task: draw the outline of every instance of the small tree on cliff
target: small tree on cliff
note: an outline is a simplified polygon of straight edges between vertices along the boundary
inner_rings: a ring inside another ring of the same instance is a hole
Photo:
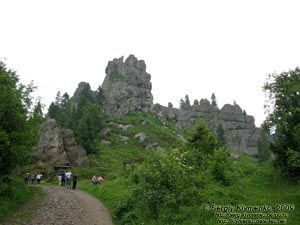
[[[214,93],[212,93],[211,100],[212,107],[213,106],[217,106],[217,102],[216,97]]]
[[[187,94],[185,97],[185,102],[187,105],[191,105],[190,104],[189,96]]]

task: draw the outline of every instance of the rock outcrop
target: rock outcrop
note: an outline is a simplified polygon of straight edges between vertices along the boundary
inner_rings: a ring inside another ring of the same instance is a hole
[[[121,117],[127,114],[131,110],[142,110],[147,111],[153,103],[153,97],[151,92],[152,86],[151,81],[150,83],[151,75],[146,72],[146,65],[144,60],[138,60],[134,55],[130,55],[124,62],[122,57],[109,62],[105,70],[106,76],[102,85],[102,88],[104,91],[106,99],[105,106],[105,115],[112,117]]]
[[[77,144],[74,135],[73,131],[69,129],[60,129],[57,125],[55,119],[48,119],[42,124],[41,129],[41,133],[39,139],[38,145],[34,149],[32,155],[39,160],[49,165],[53,165],[62,166],[68,163],[72,166],[88,166],[88,160],[86,154],[86,150],[81,146]]]
[[[123,117],[131,110],[136,110],[155,113],[160,116],[160,120],[163,127],[168,127],[168,119],[175,119],[177,129],[191,128],[195,125],[200,116],[205,120],[207,124],[213,131],[217,132],[218,127],[222,127],[224,131],[224,137],[229,148],[232,148],[253,156],[257,154],[257,141],[262,133],[260,128],[255,127],[254,117],[248,115],[236,104],[232,105],[228,104],[219,109],[216,103],[212,104],[207,99],[195,100],[192,106],[189,101],[184,102],[183,99],[180,109],[174,108],[170,102],[167,108],[158,104],[153,105],[153,97],[151,91],[152,87],[150,74],[146,72],[146,65],[144,60],[138,60],[134,55],[130,55],[125,61],[123,57],[109,61],[105,71],[106,75],[102,85],[105,97],[104,111],[106,116],[114,118]],[[88,83],[81,82],[78,87],[73,96],[70,100],[76,104],[76,101],[84,90],[91,93],[91,95],[95,95],[95,92],[91,91]],[[60,152],[60,157],[64,158],[66,153]],[[131,127],[119,127],[122,129],[131,129]],[[103,140],[102,144],[112,144]]]
[[[109,62],[105,70],[106,76],[102,86],[106,97],[105,114],[111,117],[120,117],[124,116],[131,110],[138,110],[155,113],[161,116],[162,126],[167,127],[168,123],[166,118],[170,118],[175,120],[177,129],[192,128],[200,116],[204,119],[209,127],[216,132],[218,126],[222,127],[224,131],[224,137],[229,148],[233,148],[253,156],[257,154],[256,143],[260,136],[261,130],[255,127],[254,117],[246,115],[241,108],[237,104],[233,105],[225,104],[220,111],[216,104],[212,104],[207,99],[195,100],[193,106],[189,102],[182,102],[180,109],[172,108],[171,103],[167,108],[158,104],[153,105],[153,97],[151,91],[152,87],[150,82],[151,76],[146,71],[146,63],[142,60],[138,60],[134,55],[130,55],[123,63],[123,57]]]
[[[227,104],[223,106],[221,110],[216,106],[211,105],[209,101],[205,99],[201,99],[200,104],[195,104],[189,107],[183,107],[186,109],[179,109],[162,106],[158,104],[152,105],[151,112],[155,113],[162,117],[170,118],[175,120],[177,129],[192,128],[196,123],[199,118],[203,118],[207,124],[213,131],[217,132],[218,125],[222,127],[224,131],[224,137],[226,141],[227,147],[235,149],[245,153],[254,157],[257,153],[257,141],[259,138],[261,133],[261,129],[255,127],[254,118],[253,116],[246,115],[242,110],[238,104],[233,105]]]

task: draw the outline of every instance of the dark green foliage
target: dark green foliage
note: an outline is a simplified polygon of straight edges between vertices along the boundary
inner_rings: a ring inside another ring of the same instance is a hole
[[[268,76],[268,80],[264,85],[263,89],[269,100],[268,104],[266,106],[267,111],[268,109],[269,114],[264,124],[265,129],[269,131],[275,130],[275,140],[271,143],[270,148],[275,156],[275,164],[280,167],[283,172],[295,178],[300,178],[300,138],[299,140],[300,131],[300,68],[297,68],[288,72],[284,72],[279,75],[275,73]]]
[[[96,102],[99,106],[103,106],[104,102],[105,102],[105,98],[104,91],[101,87],[102,86],[99,86],[96,92]]]
[[[76,100],[71,102],[68,94],[66,92],[61,98],[60,92],[58,92],[56,97],[56,101],[51,103],[48,111],[48,115],[52,118],[56,119],[57,123],[60,127],[72,129],[75,134],[77,142],[81,145],[86,149],[88,154],[95,153],[98,151],[99,145],[99,138],[98,140],[99,132],[103,125],[103,105],[105,100],[103,90],[100,86],[94,94],[91,90],[89,86],[86,86],[81,92]]]
[[[257,142],[257,148],[258,152],[257,157],[260,162],[264,161],[270,158],[271,153],[270,148],[270,142],[266,134],[262,133],[260,137]]]
[[[189,96],[187,94],[185,97],[185,103],[189,105],[190,105],[190,103]]]
[[[211,100],[212,107],[213,106],[217,106],[217,102],[216,97],[214,93],[212,93]]]
[[[206,126],[204,121],[201,118],[197,124],[195,129],[192,135],[188,139],[188,143],[187,145],[192,148],[206,154],[211,154],[216,147],[218,146],[218,142],[215,134]]]
[[[0,150],[0,179],[2,180],[0,183],[0,196],[9,194],[10,187],[10,179],[8,175],[12,172],[16,165],[22,165],[30,160],[30,152],[36,141],[39,125],[43,119],[42,110],[42,105],[39,101],[35,106],[33,103],[33,99],[31,95],[35,88],[32,83],[26,86],[20,83],[19,84],[19,79],[15,72],[6,68],[4,63],[0,62]]]
[[[165,222],[165,224],[174,224],[182,222],[189,217],[188,213],[184,216],[181,209],[188,206],[190,210],[198,205],[200,200],[199,191],[201,184],[198,176],[193,170],[193,168],[189,167],[182,163],[182,153],[178,150],[170,150],[161,154],[156,158],[149,160],[139,172],[138,179],[134,178],[137,185],[132,197],[138,214],[141,221],[154,220],[159,219]],[[181,219],[180,220],[174,215],[181,214]]]
[[[116,71],[112,71],[109,75],[109,79],[111,80],[115,80],[122,79],[122,75],[120,74]]]
[[[19,209],[22,205],[23,204],[29,201],[29,199],[33,197],[34,192],[36,192],[35,188],[30,187],[26,185],[23,179],[17,178],[16,177],[10,178],[4,177],[0,177],[0,181],[2,185],[0,185],[0,193],[5,193],[2,195],[0,195],[0,224],[6,224],[4,221],[11,213]]]
[[[48,116],[52,118],[56,118],[58,117],[59,107],[57,104],[56,106],[54,102],[52,102],[49,107],[48,110]]]
[[[225,133],[224,129],[222,125],[223,124],[218,124],[217,130],[216,131],[216,135],[218,142],[220,146],[226,146]]]
[[[97,144],[97,139],[99,135],[99,132],[102,127],[102,114],[100,106],[95,104],[89,103],[85,105],[85,107],[75,129],[78,138],[78,142],[86,149],[88,154],[93,153],[95,153],[95,151]]]
[[[180,107],[180,109],[183,109],[185,103],[183,99],[181,98],[179,103]]]
[[[186,145],[182,147],[163,151],[146,160],[138,169],[132,171],[130,175],[131,181],[134,185],[132,195],[128,196],[128,200],[122,203],[115,212],[116,218],[124,224],[128,223],[135,224],[139,224],[143,223],[148,224],[206,224],[214,220],[213,216],[209,213],[201,210],[201,204],[212,201],[209,196],[203,193],[207,192],[206,188],[221,188],[224,186],[229,186],[234,183],[234,167],[228,151],[224,148],[218,149],[218,143],[214,133],[207,128],[201,120],[193,132]],[[219,193],[219,197],[222,198],[228,194]],[[130,216],[131,220],[127,220]]]
[[[232,179],[234,176],[233,163],[231,157],[230,159],[230,154],[228,150],[224,148],[218,148],[220,149],[215,149],[213,153],[209,158],[208,163],[208,167],[213,177],[218,181],[225,185],[229,185],[234,182],[233,181]]]

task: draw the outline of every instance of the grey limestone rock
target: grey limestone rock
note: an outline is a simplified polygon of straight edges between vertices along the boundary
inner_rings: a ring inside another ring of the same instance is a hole
[[[111,128],[103,128],[100,132],[100,134],[105,136],[106,135],[107,135],[111,132]]]
[[[77,145],[74,135],[72,130],[68,129],[59,129],[54,119],[48,119],[42,124],[41,129],[41,133],[39,137],[38,145],[33,149],[32,154],[39,160],[49,165],[63,165],[67,162],[69,162],[71,166],[88,166],[88,160],[86,156],[86,151],[81,146]]]
[[[147,110],[153,103],[153,97],[151,92],[152,86],[151,81],[151,75],[146,72],[146,65],[144,60],[138,60],[134,55],[130,55],[123,63],[124,58],[122,57],[109,62],[105,70],[106,76],[103,82],[102,87],[104,91],[106,99],[105,106],[105,115],[112,117],[121,117],[127,114],[131,110]]]
[[[151,112],[161,116],[165,116],[169,118],[175,119],[177,129],[189,128],[192,129],[200,118],[204,119],[206,123],[215,133],[219,124],[223,127],[225,133],[224,137],[226,141],[227,147],[235,149],[245,153],[254,157],[257,153],[257,149],[256,144],[261,132],[261,129],[255,127],[254,118],[253,116],[246,115],[238,104],[234,105],[226,104],[221,110],[216,106],[211,105],[207,99],[202,99],[199,104],[194,104],[190,110],[178,109],[163,106],[156,104],[151,107]]]
[[[146,135],[143,133],[137,133],[134,137],[139,139],[140,142],[144,142],[146,138]]]
[[[130,137],[126,136],[119,134],[120,139],[126,144],[128,143],[129,138]]]
[[[172,104],[168,104],[168,108],[159,104],[153,104],[151,76],[146,70],[147,69],[145,61],[137,59],[134,55],[129,55],[124,62],[124,57],[116,58],[111,61],[109,61],[105,70],[106,75],[102,85],[105,96],[104,112],[106,116],[114,118],[122,117],[128,114],[129,110],[135,110],[154,113],[159,116],[162,126],[167,127],[169,126],[168,120],[171,119],[175,121],[177,130],[187,128],[192,129],[200,118],[204,119],[206,123],[212,130],[216,132],[219,125],[221,125],[225,133],[224,137],[229,148],[233,148],[253,156],[257,154],[257,150],[256,143],[259,138],[261,132],[260,128],[255,127],[255,122],[254,117],[246,114],[238,104],[233,105],[225,104],[220,110],[216,104],[212,104],[208,99],[194,100],[193,105],[190,105],[190,101],[182,101],[180,109],[174,108]],[[83,90],[90,91],[89,83],[81,82],[78,87],[73,96],[70,100],[75,103]],[[54,136],[51,141],[55,147],[52,152],[58,152],[63,147],[56,144],[60,142],[60,136]],[[123,130],[127,130],[133,128],[129,125],[115,124],[110,124]],[[101,144],[112,144],[103,140]],[[102,130],[101,134],[109,133],[111,129],[106,132]],[[60,158],[68,157],[61,153]],[[46,126],[56,126],[50,123]],[[96,93],[91,91],[91,95]],[[141,124],[145,125],[146,121]]]
[[[240,160],[240,156],[239,155],[234,153],[230,153],[230,157],[234,160],[239,161]]]
[[[106,145],[110,145],[112,143],[109,141],[105,140],[101,140],[101,144]]]

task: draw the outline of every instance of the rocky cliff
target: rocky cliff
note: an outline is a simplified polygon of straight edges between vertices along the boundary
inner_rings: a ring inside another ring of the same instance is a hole
[[[142,110],[147,111],[153,103],[153,97],[151,92],[152,86],[150,81],[151,77],[149,73],[146,72],[146,65],[144,60],[138,60],[134,55],[130,55],[125,61],[123,57],[109,61],[107,66],[105,70],[106,76],[102,85],[102,89],[104,90],[106,98],[105,109],[105,115],[112,117],[121,117],[127,114],[131,110]]]
[[[60,129],[57,125],[55,119],[48,119],[42,124],[41,129],[41,133],[39,139],[38,145],[34,149],[32,153],[37,159],[49,165],[53,165],[62,166],[67,163],[73,166],[88,166],[88,160],[86,154],[86,150],[81,146],[77,144],[74,135],[73,131],[69,129]]]
[[[254,117],[252,116],[246,115],[242,110],[239,105],[233,105],[227,104],[222,107],[221,110],[216,106],[211,105],[208,100],[203,99],[200,101],[200,105],[193,105],[188,109],[180,109],[167,107],[156,104],[152,106],[151,111],[157,114],[163,118],[170,118],[175,120],[177,129],[192,128],[196,123],[199,118],[203,118],[207,124],[213,131],[217,132],[217,128],[221,125],[224,131],[224,137],[226,141],[227,147],[235,149],[245,153],[254,157],[257,153],[257,149],[256,145],[261,133],[261,129],[256,127],[255,128]],[[166,122],[163,123],[166,125]]]
[[[146,72],[146,65],[144,60],[138,60],[134,55],[130,55],[125,61],[123,57],[109,61],[105,71],[106,75],[102,85],[105,97],[104,113],[107,117],[116,118],[124,116],[131,110],[136,110],[154,113],[161,117],[162,126],[168,127],[168,118],[175,120],[177,129],[192,128],[200,117],[204,119],[209,127],[216,132],[218,127],[223,127],[225,139],[228,147],[238,150],[253,156],[257,154],[257,149],[256,145],[261,133],[260,128],[255,127],[254,117],[246,114],[238,104],[232,105],[226,104],[220,110],[216,104],[212,104],[207,99],[195,100],[193,106],[188,102],[182,102],[181,109],[173,108],[171,104],[167,107],[157,104],[153,105],[153,97],[151,91],[152,87],[150,74]],[[45,130],[49,130],[47,134],[41,136],[39,152],[47,151],[44,161],[56,151],[59,161],[66,160],[72,154],[69,150],[64,148],[63,139],[65,131],[60,131],[55,125],[47,124]],[[95,96],[96,92],[91,91],[89,83],[81,82],[74,94],[70,99],[72,105],[76,107],[78,100],[83,92],[91,97]],[[44,147],[46,142],[49,147]]]
[[[192,128],[195,124],[199,117],[203,118],[212,130],[216,131],[217,127],[221,125],[225,132],[225,138],[228,147],[236,149],[250,155],[257,155],[256,143],[260,136],[261,130],[255,127],[254,117],[245,114],[238,104],[234,105],[226,104],[220,110],[217,105],[213,105],[206,99],[201,99],[200,102],[196,101],[191,105],[185,102],[180,109],[162,106],[158,104],[153,105],[153,97],[151,91],[151,76],[146,71],[146,65],[144,60],[138,60],[134,55],[130,55],[124,62],[122,57],[109,62],[106,68],[106,76],[102,85],[106,98],[105,112],[108,117],[121,117],[127,114],[131,110],[138,110],[155,113],[161,116],[163,126],[167,126],[167,122],[166,118],[170,118],[175,120],[177,129]]]

